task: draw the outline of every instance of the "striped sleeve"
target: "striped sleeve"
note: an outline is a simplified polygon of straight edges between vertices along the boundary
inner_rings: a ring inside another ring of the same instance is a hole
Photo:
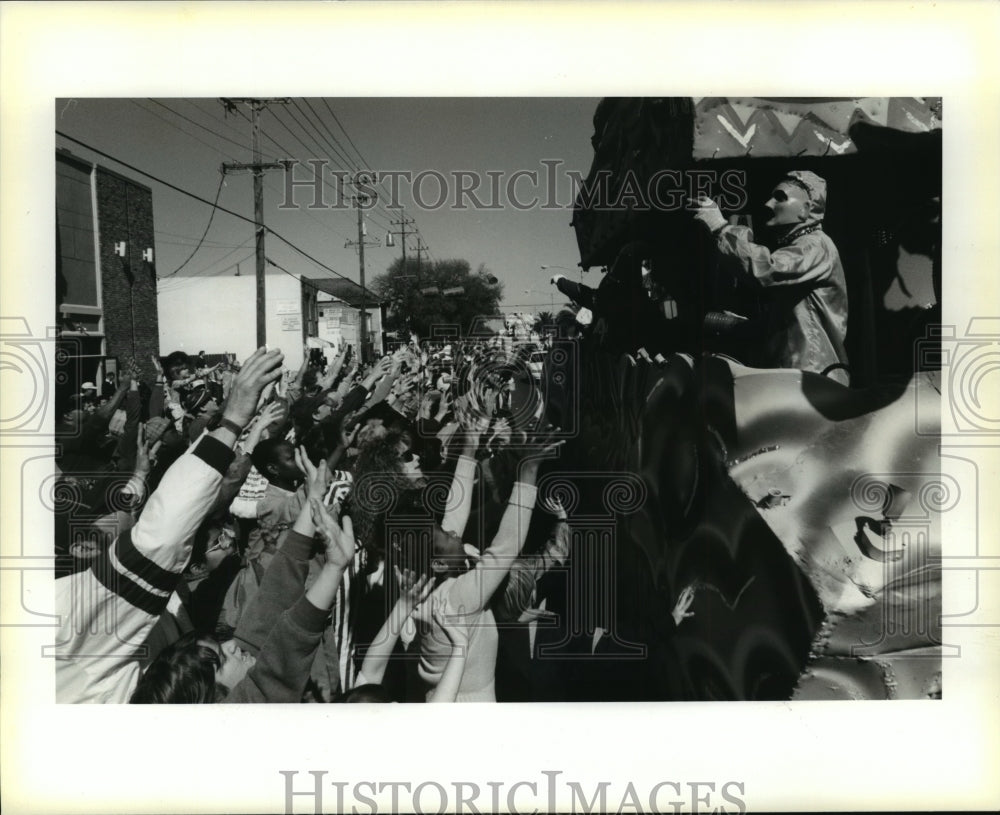
[[[56,669],[58,702],[126,702],[138,677],[134,659],[142,656],[139,648],[165,607],[190,557],[193,537],[214,502],[221,480],[233,458],[233,451],[211,436],[204,436],[170,467],[132,531],[121,533],[107,551],[86,570],[56,581],[56,608],[60,617]]]

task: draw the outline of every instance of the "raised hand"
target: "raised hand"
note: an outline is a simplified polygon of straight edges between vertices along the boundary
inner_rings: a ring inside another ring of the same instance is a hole
[[[145,424],[139,424],[137,428],[137,447],[135,463],[135,471],[141,473],[149,473],[155,463],[158,452],[162,444],[162,440],[151,444],[147,436]]]
[[[294,454],[296,465],[305,474],[307,496],[310,500],[315,499],[322,500],[328,488],[330,479],[330,473],[325,460],[321,461],[318,467],[313,465],[306,452],[305,447],[301,446],[296,448]]]
[[[348,431],[345,423],[342,427],[341,432],[341,446],[346,450],[351,448],[359,432],[361,426],[360,423],[356,424]]]
[[[679,626],[684,619],[694,616],[694,612],[689,612],[688,610],[692,604],[695,596],[695,589],[693,585],[689,585],[682,591],[672,612],[672,616],[676,627]]]
[[[557,439],[558,428],[548,426],[535,432],[527,441],[527,448],[522,456],[520,480],[533,480],[543,460],[556,457],[559,449],[564,443],[565,439]]]
[[[545,510],[559,519],[565,521],[568,517],[565,509],[559,500],[559,499],[552,496],[549,496],[542,501],[542,505]]]
[[[416,572],[408,569],[401,570],[395,564],[393,568],[399,591],[399,598],[397,602],[401,612],[407,616],[428,597],[434,588],[434,584],[427,575],[417,576]]]
[[[726,225],[727,221],[721,212],[718,206],[711,198],[704,194],[701,194],[692,198],[688,198],[688,207],[693,210],[695,219],[704,222],[708,228],[712,231]]]
[[[313,521],[317,532],[324,540],[326,547],[326,558],[328,563],[339,568],[346,568],[350,563],[354,555],[356,548],[352,522],[349,516],[345,516],[339,520],[319,499],[310,498],[309,503]]]
[[[266,404],[257,416],[257,424],[263,430],[276,421],[283,417],[285,409],[282,403],[273,401]]]
[[[275,381],[281,376],[283,355],[279,349],[267,351],[260,347],[244,364],[234,379],[230,391],[229,397],[223,412],[223,417],[241,427],[245,427],[256,412],[261,394],[267,386]]]
[[[452,402],[451,389],[443,393],[439,402],[439,407],[436,416],[437,421],[442,421],[452,407]]]

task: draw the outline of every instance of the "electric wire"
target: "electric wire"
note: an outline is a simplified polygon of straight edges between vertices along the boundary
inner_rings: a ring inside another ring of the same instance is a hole
[[[114,162],[177,192],[207,205],[213,205],[208,200],[177,185],[90,145],[57,129],[55,134],[61,137]],[[354,283],[351,278],[319,261],[310,254],[276,231],[268,229],[269,233],[293,250],[313,262],[319,267],[336,276]],[[221,206],[217,209],[243,221],[256,225],[252,219]],[[371,290],[365,287],[366,293],[373,294]]]

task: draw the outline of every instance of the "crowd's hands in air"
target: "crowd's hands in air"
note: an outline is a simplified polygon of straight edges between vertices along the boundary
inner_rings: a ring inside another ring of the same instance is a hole
[[[329,508],[318,498],[309,498],[309,504],[315,529],[325,543],[326,563],[338,569],[345,569],[354,557],[356,546],[352,522],[350,516],[341,514],[340,509],[336,506]]]
[[[155,464],[158,452],[162,444],[160,440],[153,441],[149,438],[145,424],[139,423],[137,430],[137,444],[135,464],[135,474],[143,476],[148,475]]]
[[[251,421],[247,435],[242,444],[243,451],[248,454],[252,453],[260,441],[270,437],[271,427],[285,415],[285,409],[281,403],[272,401],[267,403]]]
[[[232,422],[240,427],[246,427],[257,411],[262,393],[281,376],[284,357],[279,349],[267,350],[259,347],[246,361],[232,383],[228,399],[223,410],[223,418]]]
[[[399,598],[397,602],[397,608],[403,618],[410,616],[429,596],[433,590],[434,586],[428,575],[422,574],[418,576],[415,571],[408,569],[400,569],[394,564],[393,568],[395,577],[399,590]]]
[[[568,518],[567,512],[559,499],[553,496],[549,496],[542,500],[542,505],[545,510],[561,521],[566,521]]]

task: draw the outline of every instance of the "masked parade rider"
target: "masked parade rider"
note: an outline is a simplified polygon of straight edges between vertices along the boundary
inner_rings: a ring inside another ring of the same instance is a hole
[[[848,384],[847,359],[844,345],[847,327],[848,305],[844,272],[836,245],[822,230],[826,201],[826,181],[810,171],[794,171],[788,173],[774,188],[766,205],[773,215],[766,223],[777,240],[777,246],[773,251],[755,242],[750,227],[729,224],[717,205],[705,195],[692,200],[696,219],[704,223],[714,236],[718,252],[738,260],[744,272],[756,279],[773,307],[767,346],[768,364],[775,367],[792,368],[826,374],[842,384]]]

